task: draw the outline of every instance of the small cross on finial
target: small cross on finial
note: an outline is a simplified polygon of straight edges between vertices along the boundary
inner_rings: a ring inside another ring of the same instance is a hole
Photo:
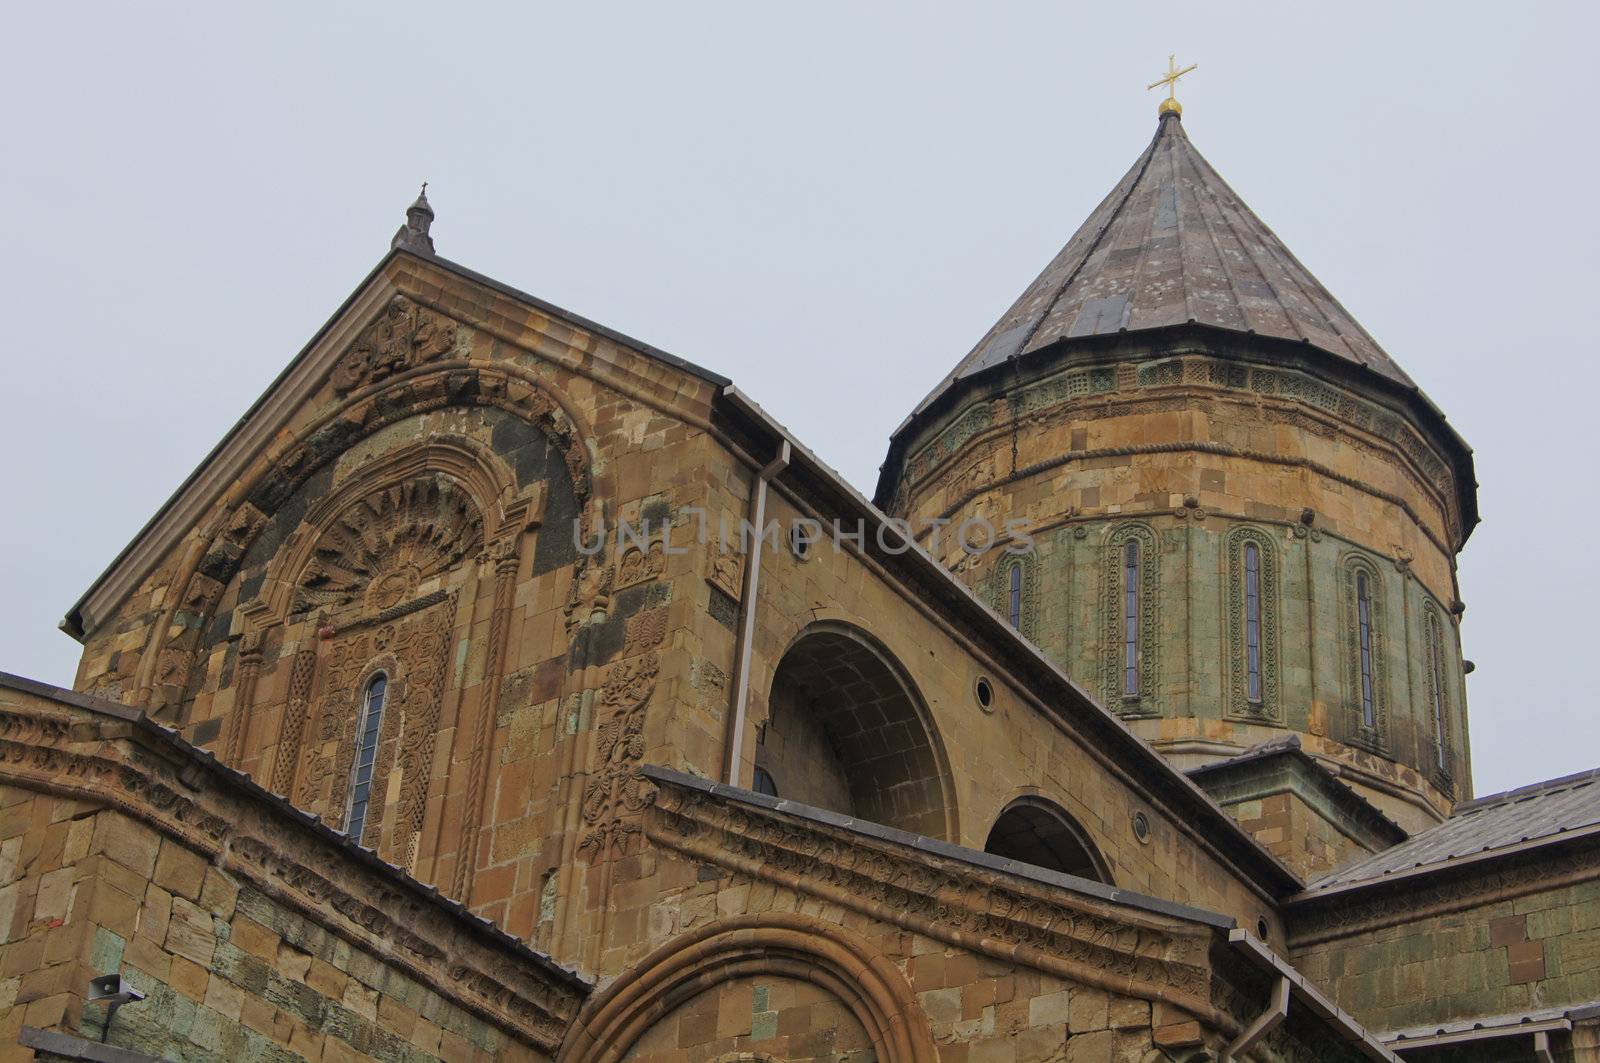
[[[1158,114],[1164,115],[1168,113],[1181,116],[1182,108],[1175,97],[1176,84],[1181,77],[1197,69],[1197,63],[1180,69],[1175,62],[1175,54],[1169,54],[1168,69],[1164,76],[1147,86],[1147,90],[1164,86],[1168,87],[1168,97],[1163,100],[1158,108]]]
[[[421,195],[425,196],[427,186],[429,182],[427,181],[423,181],[421,187]]]

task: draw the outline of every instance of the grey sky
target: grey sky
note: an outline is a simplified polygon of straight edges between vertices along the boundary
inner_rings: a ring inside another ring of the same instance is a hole
[[[867,4],[261,5],[13,5],[8,11],[0,201],[7,252],[0,264],[7,488],[0,496],[0,668],[70,686],[78,647],[53,627],[66,609],[377,261],[422,179],[429,179],[441,254],[730,376],[868,494],[890,430],[1007,307],[1129,165],[1154,131],[1157,93],[1143,91],[1173,50],[1201,67],[1182,87],[1186,132],[1216,168],[1424,388],[1476,449],[1484,520],[1462,558],[1476,785],[1482,793],[1599,764],[1590,640],[1600,581],[1589,533],[1597,519],[1594,324],[1597,230],[1593,5],[1285,4]]]

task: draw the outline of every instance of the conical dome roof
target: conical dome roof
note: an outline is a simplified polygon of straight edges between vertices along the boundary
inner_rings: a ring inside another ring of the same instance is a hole
[[[921,413],[957,381],[1002,361],[1072,338],[1193,323],[1307,343],[1335,357],[1364,366],[1409,389],[1416,386],[1376,342],[1228,186],[1189,141],[1176,114],[1165,113],[1148,148],[1021,297],[913,413]]]

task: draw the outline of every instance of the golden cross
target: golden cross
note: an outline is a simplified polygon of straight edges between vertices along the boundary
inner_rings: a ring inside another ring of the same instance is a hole
[[[1169,54],[1169,63],[1168,70],[1164,76],[1147,86],[1147,90],[1152,89],[1165,85],[1169,90],[1168,97],[1162,103],[1158,109],[1160,113],[1172,112],[1181,114],[1181,105],[1175,100],[1175,90],[1178,80],[1183,76],[1197,69],[1197,64],[1192,64],[1179,70],[1175,62],[1175,54]]]

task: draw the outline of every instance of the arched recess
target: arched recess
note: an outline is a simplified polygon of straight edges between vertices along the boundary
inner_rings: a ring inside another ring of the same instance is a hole
[[[1003,809],[990,831],[984,847],[988,853],[1066,874],[1114,885],[1107,863],[1088,834],[1074,818],[1056,803],[1039,795],[1025,795],[1014,800]]]
[[[500,409],[542,432],[567,469],[577,507],[578,538],[588,542],[601,517],[601,500],[610,496],[612,486],[598,469],[590,434],[576,416],[573,404],[545,379],[513,363],[486,364],[447,357],[393,373],[371,374],[369,333],[384,334],[385,322],[375,322],[347,353],[335,379],[346,364],[358,368],[323,411],[288,440],[260,458],[220,502],[186,552],[175,585],[182,590],[170,598],[162,621],[153,626],[139,670],[137,700],[161,718],[178,714],[186,702],[202,631],[210,625],[222,592],[280,508],[317,473],[354,446],[388,426],[411,417],[451,407]],[[577,613],[580,600],[598,585],[605,557],[576,557],[568,612]],[[174,625],[172,619],[180,608],[200,622]]]
[[[797,915],[771,912],[715,922],[666,944],[629,969],[585,1004],[557,1056],[557,1063],[611,1063],[624,1059],[632,1046],[657,1021],[705,991],[732,980],[755,975],[786,977],[815,984],[837,998],[866,1029],[880,1063],[920,1063],[939,1059],[927,1019],[905,979],[895,965],[843,929]]]
[[[758,741],[757,764],[773,779],[778,795],[910,832],[951,841],[959,838],[954,786],[943,745],[929,711],[903,667],[883,645],[858,628],[838,622],[821,622],[808,626],[786,651],[776,670],[768,702],[769,714]]]
[[[336,566],[358,580],[382,576],[359,566],[365,555],[403,547],[402,552],[417,556],[425,573],[435,555],[438,563],[451,563],[507,536],[513,536],[540,516],[538,491],[519,493],[515,474],[482,443],[463,437],[442,437],[400,448],[364,466],[332,492],[315,501],[269,565],[257,612],[278,622],[309,607],[336,608],[343,604],[334,587],[319,591],[314,584],[331,549],[342,555]],[[415,537],[415,542],[401,544],[386,541],[400,531]]]

